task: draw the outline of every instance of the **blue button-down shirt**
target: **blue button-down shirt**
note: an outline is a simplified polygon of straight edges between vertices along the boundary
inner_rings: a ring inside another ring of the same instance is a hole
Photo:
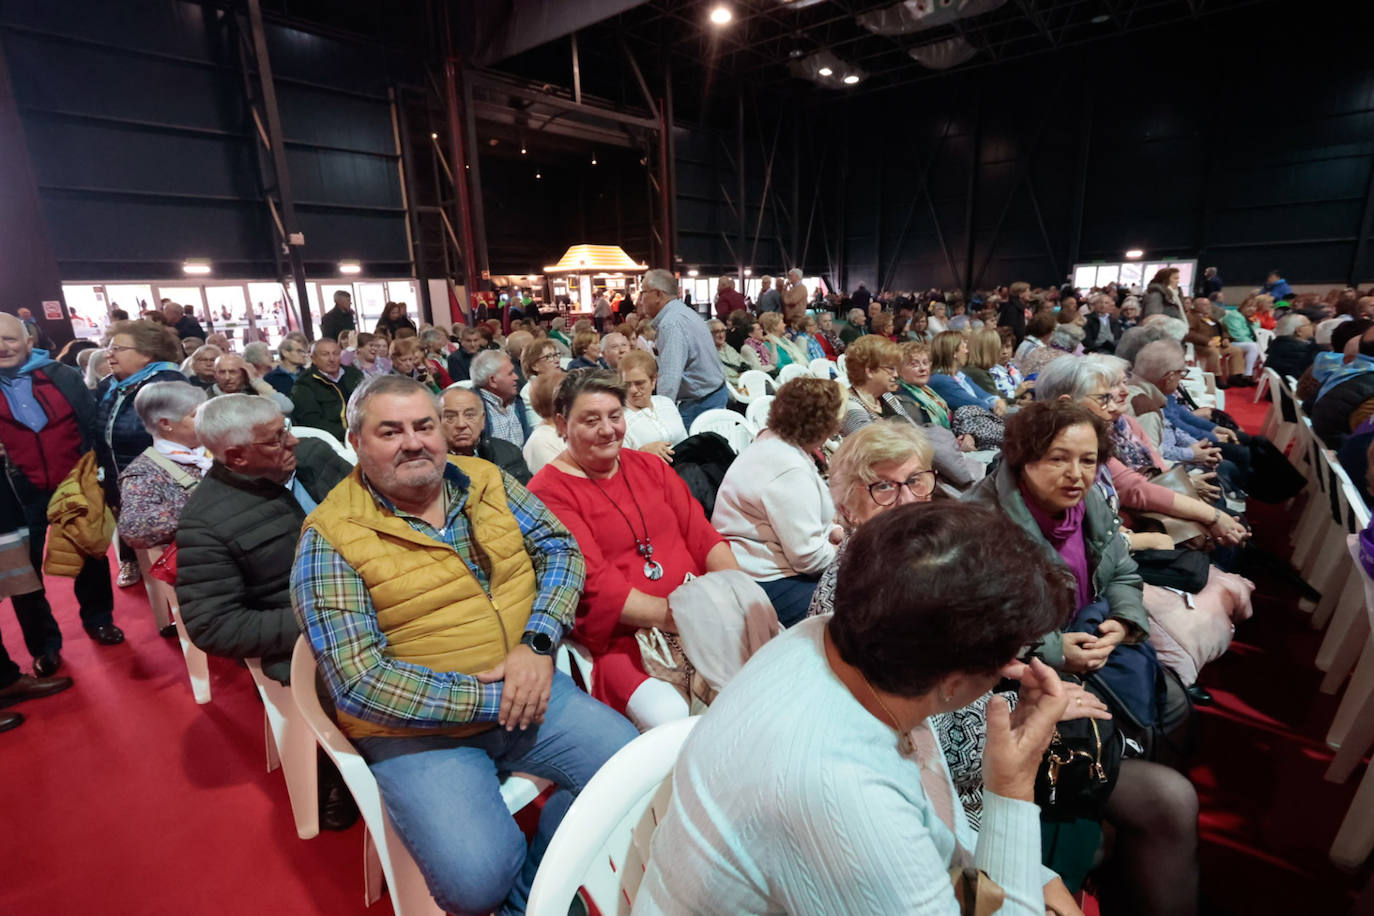
[[[674,298],[650,321],[656,332],[656,346],[659,371],[657,393],[677,402],[702,398],[721,388],[725,382],[724,371],[707,323],[681,300]]]

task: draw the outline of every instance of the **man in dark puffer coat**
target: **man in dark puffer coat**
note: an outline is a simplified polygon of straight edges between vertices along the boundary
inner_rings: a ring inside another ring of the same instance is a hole
[[[300,529],[307,515],[351,470],[350,464],[321,439],[298,440],[288,431],[276,406],[266,399],[247,395],[224,395],[209,402],[197,414],[196,429],[217,460],[187,501],[177,534],[177,591],[182,617],[191,640],[209,654],[235,658],[261,657],[264,674],[284,684],[289,681],[290,657],[299,632],[290,602],[289,581]]]

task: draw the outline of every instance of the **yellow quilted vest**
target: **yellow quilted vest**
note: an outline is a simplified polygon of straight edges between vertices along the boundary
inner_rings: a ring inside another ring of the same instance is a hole
[[[357,469],[340,483],[307,519],[305,525],[319,533],[362,578],[370,593],[380,628],[387,637],[386,655],[436,671],[474,674],[496,666],[521,639],[536,593],[536,581],[519,526],[508,505],[500,472],[493,464],[475,458],[449,457],[470,480],[465,510],[479,554],[472,559],[488,571],[489,593],[485,591],[455,550],[421,533],[377,504]],[[459,725],[441,729],[387,727],[337,712],[340,727],[351,737],[398,736],[425,734],[467,735],[491,728],[489,724]]]

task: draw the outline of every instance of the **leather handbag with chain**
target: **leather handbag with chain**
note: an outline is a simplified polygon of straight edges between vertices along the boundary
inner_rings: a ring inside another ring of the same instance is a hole
[[[1151,519],[1161,525],[1166,533],[1176,545],[1198,538],[1207,538],[1207,530],[1197,523],[1151,512],[1137,513],[1140,517]],[[1199,500],[1197,491],[1186,470],[1178,465],[1152,478],[1151,482],[1177,493]]]

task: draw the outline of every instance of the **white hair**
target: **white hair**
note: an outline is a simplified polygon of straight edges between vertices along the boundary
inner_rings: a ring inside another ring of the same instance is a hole
[[[135,397],[134,408],[149,435],[156,437],[160,434],[156,425],[162,420],[176,422],[198,408],[207,398],[204,390],[187,382],[167,381],[151,383],[143,387]]]
[[[272,362],[271,352],[267,344],[260,342],[255,342],[245,345],[242,356],[245,362],[257,368],[270,367]]]
[[[505,352],[498,350],[483,350],[474,356],[470,364],[469,375],[475,388],[485,388],[489,380],[501,370],[503,363],[511,361],[511,357]]]
[[[1184,351],[1182,345],[1171,337],[1151,342],[1142,347],[1136,355],[1132,365],[1135,374],[1151,382],[1157,382],[1170,372],[1184,364]]]
[[[1093,354],[1083,357],[1062,357],[1054,360],[1044,366],[1037,377],[1035,388],[1035,399],[1042,401],[1051,401],[1065,395],[1076,401],[1087,395],[1096,388],[1111,384],[1126,373],[1129,364],[1120,358],[1104,354]]]
[[[652,269],[645,273],[642,282],[643,288],[656,290],[662,292],[671,297],[676,298],[679,294],[679,284],[677,279],[670,271],[662,269]]]
[[[1309,319],[1300,314],[1290,313],[1282,318],[1276,323],[1275,332],[1276,337],[1294,336],[1300,328],[1309,323]]]
[[[254,395],[236,393],[217,396],[208,400],[196,410],[195,429],[203,445],[214,454],[222,457],[229,448],[247,446],[253,441],[254,429],[283,415],[274,400]]]
[[[798,268],[793,268],[788,271],[788,276],[800,280],[803,278],[803,272]]]

